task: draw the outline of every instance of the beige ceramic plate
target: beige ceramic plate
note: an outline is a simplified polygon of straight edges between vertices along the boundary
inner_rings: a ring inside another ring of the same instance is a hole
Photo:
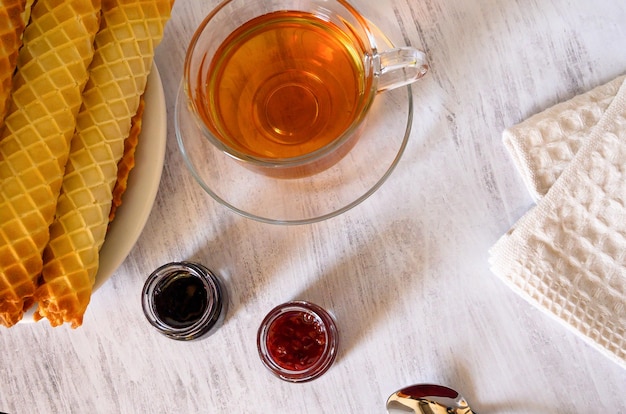
[[[123,203],[118,209],[114,220],[110,226],[104,243],[100,252],[100,264],[94,287],[94,292],[107,281],[127,257],[142,231],[151,211],[159,186],[164,160],[167,134],[166,117],[166,108],[162,83],[157,67],[154,64],[148,79],[145,95],[145,110],[142,122],[142,127],[136,152],[136,165],[130,172],[127,189],[123,197]],[[35,309],[31,309],[23,318],[22,322],[30,322]]]
[[[159,186],[165,155],[167,132],[167,117],[162,82],[157,68],[154,64],[149,76],[145,94],[145,110],[142,122],[142,128],[136,152],[136,165],[131,171],[129,176],[128,187],[122,199],[123,203],[118,209],[114,220],[110,226],[104,243],[100,253],[100,263],[94,290],[100,287],[117,269],[127,257],[142,231],[151,211]]]

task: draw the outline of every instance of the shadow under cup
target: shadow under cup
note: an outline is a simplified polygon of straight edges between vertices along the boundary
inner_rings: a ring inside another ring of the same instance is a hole
[[[292,1],[260,1],[232,0],[224,2],[207,16],[194,35],[187,51],[183,83],[189,109],[203,135],[218,149],[250,170],[275,178],[300,178],[319,173],[334,165],[348,154],[365,130],[367,114],[378,92],[407,84],[421,77],[427,69],[422,60],[405,56],[409,48],[394,49],[394,53],[380,54],[367,21],[348,4],[342,1],[310,1],[303,7]],[[412,74],[405,69],[411,65],[417,67]]]

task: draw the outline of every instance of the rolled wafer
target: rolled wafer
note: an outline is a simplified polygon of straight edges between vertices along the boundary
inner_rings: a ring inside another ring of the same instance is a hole
[[[0,0],[0,37],[0,129],[2,128],[7,110],[8,103],[12,86],[12,80],[17,64],[18,51],[22,44],[22,38],[24,30],[29,19],[33,0]]]
[[[170,16],[172,4],[170,0],[102,0],[102,26],[96,37],[96,51],[90,70],[90,78],[83,94],[83,105],[77,119],[77,126],[56,212],[56,218],[50,227],[51,239],[44,252],[43,284],[38,288],[35,297],[39,306],[34,319],[47,318],[53,327],[68,322],[74,328],[81,326],[84,313],[89,303],[99,264],[99,251],[104,241],[112,199],[112,190],[117,178],[117,165],[124,152],[124,140],[128,135],[132,117],[136,112],[150,72],[156,46],[162,38],[165,25]]]
[[[52,222],[69,152],[69,145],[76,123],[76,115],[82,102],[81,94],[88,77],[88,67],[93,57],[93,41],[99,26],[100,0],[38,0],[32,9],[31,20],[24,31],[23,44],[18,56],[17,71],[13,79],[11,102],[0,141],[0,324],[11,326],[21,319],[23,313],[33,302],[33,296],[42,268],[42,252],[49,239],[49,226]]]
[[[119,207],[123,201],[123,196],[127,188],[130,171],[135,167],[135,155],[136,149],[139,144],[139,138],[143,125],[143,114],[145,107],[145,102],[144,95],[142,95],[139,106],[136,113],[131,120],[131,128],[129,134],[124,143],[124,153],[118,164],[117,180],[112,192],[112,205],[109,214],[109,223],[113,221]]]

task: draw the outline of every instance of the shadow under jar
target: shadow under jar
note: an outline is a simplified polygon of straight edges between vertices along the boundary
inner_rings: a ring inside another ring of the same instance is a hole
[[[338,332],[334,319],[326,310],[314,304],[304,301],[291,301],[278,306],[271,310],[262,322],[257,334],[257,345],[260,358],[264,365],[276,376],[286,381],[293,382],[305,382],[317,378],[326,372],[333,363],[336,357],[338,346]]]

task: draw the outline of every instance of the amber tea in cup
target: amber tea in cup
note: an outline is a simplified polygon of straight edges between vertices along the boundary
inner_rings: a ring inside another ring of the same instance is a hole
[[[196,102],[196,107],[216,135],[229,137],[231,146],[250,156],[277,159],[298,157],[315,151],[327,145],[344,132],[360,114],[371,90],[363,74],[364,68],[359,55],[347,36],[334,25],[311,14],[303,12],[277,11],[256,18],[246,23],[229,36],[219,48],[209,70],[206,89]]]
[[[367,21],[351,6],[342,0],[299,2],[286,0],[274,1],[227,0],[210,13],[196,32],[188,49],[185,66],[185,86],[190,106],[207,138],[220,149],[251,168],[266,174],[286,178],[313,174],[335,163],[348,152],[358,138],[358,132],[377,92],[407,84],[424,75],[426,66],[422,52],[407,47],[378,53]]]

